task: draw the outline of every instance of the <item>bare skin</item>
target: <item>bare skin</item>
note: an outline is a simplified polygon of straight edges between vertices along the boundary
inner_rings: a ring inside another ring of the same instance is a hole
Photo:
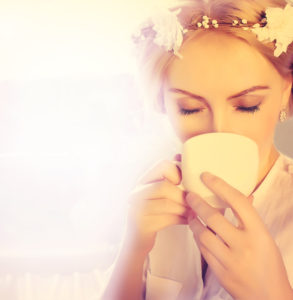
[[[260,299],[267,300],[276,299],[293,300],[292,292],[286,276],[283,262],[277,247],[251,204],[252,198],[246,197],[220,179],[210,183],[209,188],[226,202],[240,218],[240,228],[235,228],[225,219],[222,212],[211,207],[194,194],[186,194],[177,186],[181,181],[181,172],[174,162],[164,161],[151,168],[139,181],[137,187],[130,196],[130,206],[128,215],[127,228],[122,248],[103,299],[124,300],[136,300],[144,298],[142,280],[143,262],[154,245],[157,232],[169,226],[177,224],[188,224],[207,264],[221,280],[222,285],[237,299],[244,300]],[[292,78],[282,78],[270,63],[254,49],[241,41],[223,36],[207,36],[192,42],[184,44],[180,52],[184,56],[183,60],[175,59],[168,70],[164,87],[166,113],[175,132],[182,142],[196,135],[211,132],[231,132],[246,136],[252,139],[258,144],[261,158],[257,187],[262,182],[279,155],[273,144],[274,131],[279,117],[280,110],[287,108],[292,84]],[[269,88],[259,90],[228,100],[229,97],[253,86],[265,86]],[[175,92],[170,92],[172,88],[180,89],[201,96],[201,100]],[[267,281],[263,281],[263,272],[269,267],[271,274],[278,274],[278,281],[271,276],[267,276]],[[266,258],[271,264],[261,258],[263,244],[267,248]],[[200,216],[208,226],[199,225],[196,215]],[[251,107],[260,108],[252,113],[243,110]],[[235,261],[243,261],[239,269],[235,268]],[[272,287],[263,294],[263,286]]]
[[[127,228],[122,248],[109,283],[102,299],[107,300],[125,300],[123,299],[135,300],[142,299],[143,289],[142,280],[143,264],[146,257],[149,252],[153,247],[157,232],[171,225],[184,224],[188,224],[187,220],[189,211],[189,207],[186,203],[183,190],[178,187],[181,181],[181,171],[174,162],[165,160],[160,162],[144,174],[138,183],[137,187],[132,193],[129,199],[130,206],[128,216]]]
[[[278,122],[281,109],[287,109],[292,85],[292,76],[283,79],[274,66],[255,49],[242,41],[222,34],[209,33],[184,44],[180,52],[183,56],[183,60],[175,59],[168,68],[164,84],[164,95],[166,114],[176,134],[182,142],[196,135],[212,132],[228,132],[246,136],[255,141],[259,147],[260,163],[257,188],[264,178],[278,157],[278,152],[274,145],[274,138],[275,128]],[[264,87],[237,97],[229,98],[254,86]],[[199,96],[205,99],[198,99],[183,93],[169,89],[179,89]],[[248,111],[248,108],[259,107],[254,111]]]
[[[184,44],[180,52],[185,57],[181,60],[176,59],[172,62],[168,69],[164,86],[164,95],[166,114],[176,134],[182,142],[196,135],[212,132],[229,132],[247,136],[256,142],[259,148],[260,162],[258,178],[254,191],[258,188],[279,156],[278,152],[273,143],[275,129],[281,109],[287,109],[292,85],[292,75],[285,78],[280,75],[272,64],[255,49],[242,41],[222,34],[208,34]],[[245,196],[230,186],[220,178],[208,182],[203,180],[209,188],[232,208],[234,214],[238,217],[240,226],[236,228],[226,220],[221,212],[210,206],[197,195],[189,193],[186,198],[193,211],[188,220],[190,228],[194,234],[194,238],[201,251],[204,266],[211,268],[227,291],[236,299],[293,299],[293,294],[287,276],[284,264],[278,248],[251,203],[253,199]],[[242,92],[256,86],[260,88],[247,93]],[[197,219],[197,215],[206,223],[206,227]],[[262,252],[265,247],[266,255]],[[268,274],[274,274],[271,278]]]

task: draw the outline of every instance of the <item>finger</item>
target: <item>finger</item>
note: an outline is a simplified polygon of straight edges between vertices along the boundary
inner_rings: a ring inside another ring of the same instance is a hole
[[[150,224],[150,226],[148,229],[152,232],[156,232],[165,228],[172,225],[187,225],[188,223],[186,218],[180,216],[169,214],[163,214],[161,215],[153,215],[147,216],[148,220],[148,224]]]
[[[186,197],[187,202],[193,210],[202,220],[215,234],[219,235],[224,242],[230,247],[233,247],[235,243],[238,243],[239,238],[241,238],[239,230],[224,217],[219,210],[211,206],[198,195],[194,193],[189,192]]]
[[[205,227],[197,217],[196,217],[188,223],[193,233],[195,239],[199,248],[203,247],[207,249],[212,256],[224,267],[229,264],[231,253],[228,247],[218,237]]]
[[[189,209],[187,217],[188,223],[194,218],[197,216],[195,212],[191,209]]]
[[[144,185],[138,186],[135,190],[130,193],[128,202],[131,203],[137,201],[137,199],[161,199],[163,198],[173,200],[173,201],[178,203],[187,207],[188,206],[185,200],[185,191],[181,189],[177,186],[171,183],[167,180],[162,180],[164,181],[161,181]]]
[[[217,278],[222,279],[220,278],[225,278],[228,271],[229,270],[228,267],[220,262],[219,261],[205,246],[201,245],[200,244],[199,248],[202,255],[207,263],[209,267],[217,277]]]
[[[230,206],[234,214],[239,220],[241,224],[240,226],[244,228],[252,228],[261,224],[262,224],[256,211],[248,200],[246,196],[219,177],[214,175],[209,176],[208,172],[204,172],[201,176],[201,178],[204,183],[208,188]]]
[[[251,194],[247,199],[248,199],[251,205],[252,205],[254,198],[255,197]]]
[[[169,214],[176,215],[187,218],[188,217],[189,209],[185,206],[179,204],[169,199],[156,199],[154,200],[145,200],[138,204],[143,211],[144,216],[145,215],[154,215]]]
[[[176,185],[180,183],[182,178],[181,174],[181,170],[176,164],[172,162],[167,160],[163,160],[158,163],[152,168],[148,171],[139,179],[139,183],[143,184],[150,183],[163,180],[164,179],[166,179]]]
[[[181,162],[182,160],[182,156],[179,152],[179,154],[176,154],[173,159],[176,161]]]

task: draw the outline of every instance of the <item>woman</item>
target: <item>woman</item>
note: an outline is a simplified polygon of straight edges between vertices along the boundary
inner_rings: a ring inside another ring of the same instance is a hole
[[[155,108],[167,116],[176,134],[182,142],[196,135],[212,132],[231,132],[246,136],[254,140],[259,147],[260,163],[257,183],[252,194],[247,198],[220,178],[203,174],[202,181],[231,208],[232,215],[217,210],[206,203],[196,194],[183,192],[179,187],[181,180],[181,170],[173,161],[163,161],[150,170],[141,178],[139,187],[131,194],[127,228],[119,255],[110,272],[110,279],[102,299],[251,299],[293,299],[293,244],[290,237],[293,229],[293,172],[293,160],[278,151],[273,143],[276,124],[292,115],[293,5],[282,0],[236,1],[223,0],[197,1],[181,1],[167,12],[159,12],[142,25],[138,34],[134,37],[138,45],[141,78],[144,85],[147,99],[155,99]],[[197,219],[197,215],[206,223],[206,227]],[[233,218],[237,218],[238,226],[234,225]]]

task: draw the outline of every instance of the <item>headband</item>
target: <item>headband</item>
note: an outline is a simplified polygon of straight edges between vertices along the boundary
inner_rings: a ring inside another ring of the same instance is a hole
[[[181,8],[174,11],[161,7],[155,9],[153,14],[148,20],[141,24],[132,36],[132,39],[136,44],[148,38],[152,39],[154,43],[168,51],[173,51],[174,54],[181,59],[183,58],[179,51],[183,41],[184,34],[192,30],[203,30],[211,28],[217,29],[222,26],[228,26],[241,28],[243,30],[248,30],[256,34],[258,40],[262,42],[275,42],[274,56],[279,57],[282,53],[287,51],[288,46],[293,42],[293,0],[286,0],[287,4],[285,8],[275,7],[268,7],[265,12],[263,12],[261,21],[258,23],[249,23],[246,19],[234,18],[233,23],[221,22],[203,15],[201,22],[193,22],[184,29],[177,17],[181,10]]]

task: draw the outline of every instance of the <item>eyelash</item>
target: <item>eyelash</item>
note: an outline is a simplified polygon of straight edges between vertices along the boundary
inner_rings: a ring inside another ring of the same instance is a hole
[[[256,112],[260,110],[259,105],[255,105],[257,106],[247,107],[243,107],[239,106],[236,110],[239,111],[243,113],[249,113],[254,114]],[[190,115],[194,113],[197,113],[202,111],[202,109],[187,110],[182,108],[181,107],[180,112],[181,114],[186,115]]]

